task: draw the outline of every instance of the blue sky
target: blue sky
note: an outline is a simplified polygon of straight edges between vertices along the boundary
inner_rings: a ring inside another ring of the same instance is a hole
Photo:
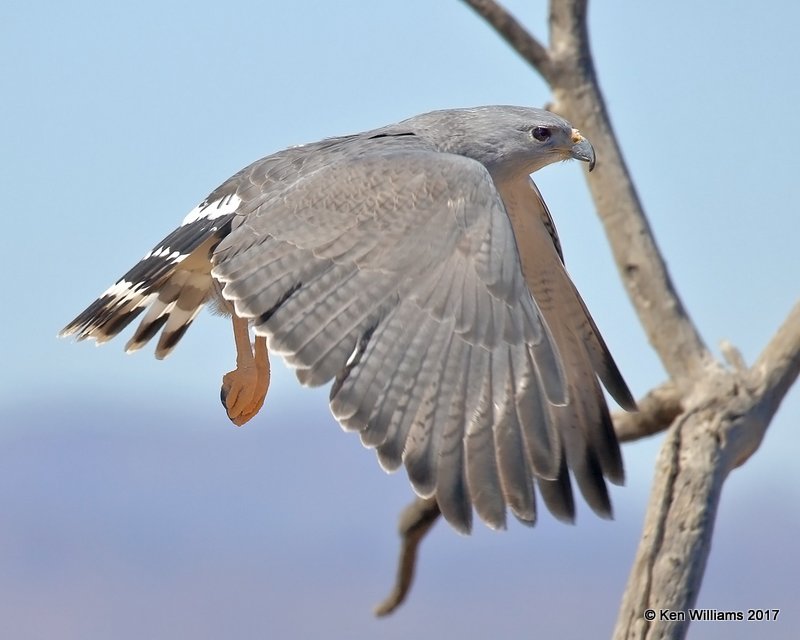
[[[4,213],[7,302],[3,320],[0,414],[0,564],[0,626],[14,638],[251,637],[257,632],[293,637],[333,630],[337,636],[398,638],[421,628],[464,637],[542,632],[577,637],[609,634],[638,537],[660,437],[624,448],[628,486],[613,491],[617,520],[607,524],[581,508],[578,527],[564,527],[545,515],[533,531],[515,525],[502,535],[480,528],[466,539],[439,525],[424,548],[417,586],[408,605],[392,619],[374,622],[368,611],[389,586],[395,555],[394,518],[411,493],[402,474],[386,477],[355,437],[342,434],[327,412],[325,392],[304,390],[277,361],[266,409],[241,431],[230,426],[217,400],[221,375],[233,366],[232,338],[226,321],[203,313],[170,359],[158,363],[147,350],[125,357],[120,340],[100,348],[55,339],[56,332],[167,233],[216,185],[252,160],[289,145],[378,126],[433,108],[501,103],[543,105],[550,97],[540,79],[465,6],[456,1],[269,2],[7,3],[1,11],[0,187]],[[797,3],[700,4],[687,1],[667,3],[594,3],[589,18],[599,76],[630,168],[679,291],[710,347],[727,338],[752,362],[798,298],[796,161],[797,71]],[[758,629],[762,637],[789,638],[800,561],[792,543],[800,533],[799,392],[792,390],[758,454],[727,481],[700,605],[713,608],[786,607],[784,621]],[[637,396],[665,378],[624,295],[578,165],[557,165],[537,175],[560,230],[568,266]],[[543,2],[508,2],[519,18],[543,38],[546,13]],[[696,624],[689,637],[752,637],[751,627]]]

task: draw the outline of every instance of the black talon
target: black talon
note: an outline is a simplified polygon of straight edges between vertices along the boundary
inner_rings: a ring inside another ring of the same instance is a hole
[[[229,390],[227,390],[223,384],[220,390],[220,400],[229,418],[230,418],[229,410],[226,401],[228,396]]]

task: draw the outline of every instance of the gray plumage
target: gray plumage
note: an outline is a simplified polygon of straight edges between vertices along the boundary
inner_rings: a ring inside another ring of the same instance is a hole
[[[553,221],[529,174],[552,162],[573,158],[595,163],[591,145],[562,118],[542,110],[518,107],[485,107],[427,113],[388,127],[284,150],[254,163],[221,185],[171,234],[62,332],[101,341],[111,338],[144,309],[150,309],[128,346],[136,350],[162,329],[157,355],[163,357],[173,348],[203,304],[210,300],[250,320],[257,333],[268,337],[269,351],[280,353],[305,385],[332,383],[331,411],[346,430],[358,431],[364,445],[375,448],[382,466],[391,471],[403,464],[419,495],[436,496],[444,516],[460,531],[470,530],[473,508],[491,527],[504,527],[507,506],[523,523],[536,521],[534,480],[551,512],[565,520],[575,516],[568,468],[590,506],[601,515],[611,515],[605,480],[623,482],[622,459],[597,376],[622,407],[633,409],[634,401],[566,271]]]

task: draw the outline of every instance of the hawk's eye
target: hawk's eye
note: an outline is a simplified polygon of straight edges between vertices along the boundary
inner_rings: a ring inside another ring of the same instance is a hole
[[[551,133],[549,129],[545,127],[536,127],[531,131],[532,135],[537,141],[544,142],[550,139]]]

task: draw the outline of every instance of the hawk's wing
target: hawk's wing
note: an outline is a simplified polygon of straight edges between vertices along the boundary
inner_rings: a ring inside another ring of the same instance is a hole
[[[524,277],[551,331],[558,348],[565,374],[570,402],[566,405],[551,408],[552,417],[562,438],[567,461],[585,498],[591,507],[600,514],[610,514],[610,505],[603,476],[619,484],[625,479],[618,443],[597,376],[623,408],[635,410],[635,403],[593,320],[565,269],[554,225],[549,211],[536,186],[529,177],[525,176],[515,181],[499,185],[518,244]],[[564,507],[559,500],[560,491],[553,496],[557,502],[548,505],[559,516]],[[547,483],[542,483],[543,493],[547,501]]]
[[[515,238],[502,200],[484,166],[464,157],[432,152],[407,139],[354,141],[347,162],[333,162],[298,172],[291,181],[266,185],[240,224],[215,250],[212,274],[224,284],[223,296],[234,303],[238,315],[252,319],[258,333],[268,335],[270,349],[282,354],[304,384],[319,385],[336,378],[331,391],[332,412],[347,429],[358,430],[365,445],[376,447],[383,466],[392,470],[404,462],[414,487],[422,496],[436,495],[443,514],[458,529],[469,530],[472,504],[489,525],[504,526],[506,505],[523,521],[535,520],[533,478],[568,487],[562,443],[551,408],[571,402],[557,346],[523,278]]]

